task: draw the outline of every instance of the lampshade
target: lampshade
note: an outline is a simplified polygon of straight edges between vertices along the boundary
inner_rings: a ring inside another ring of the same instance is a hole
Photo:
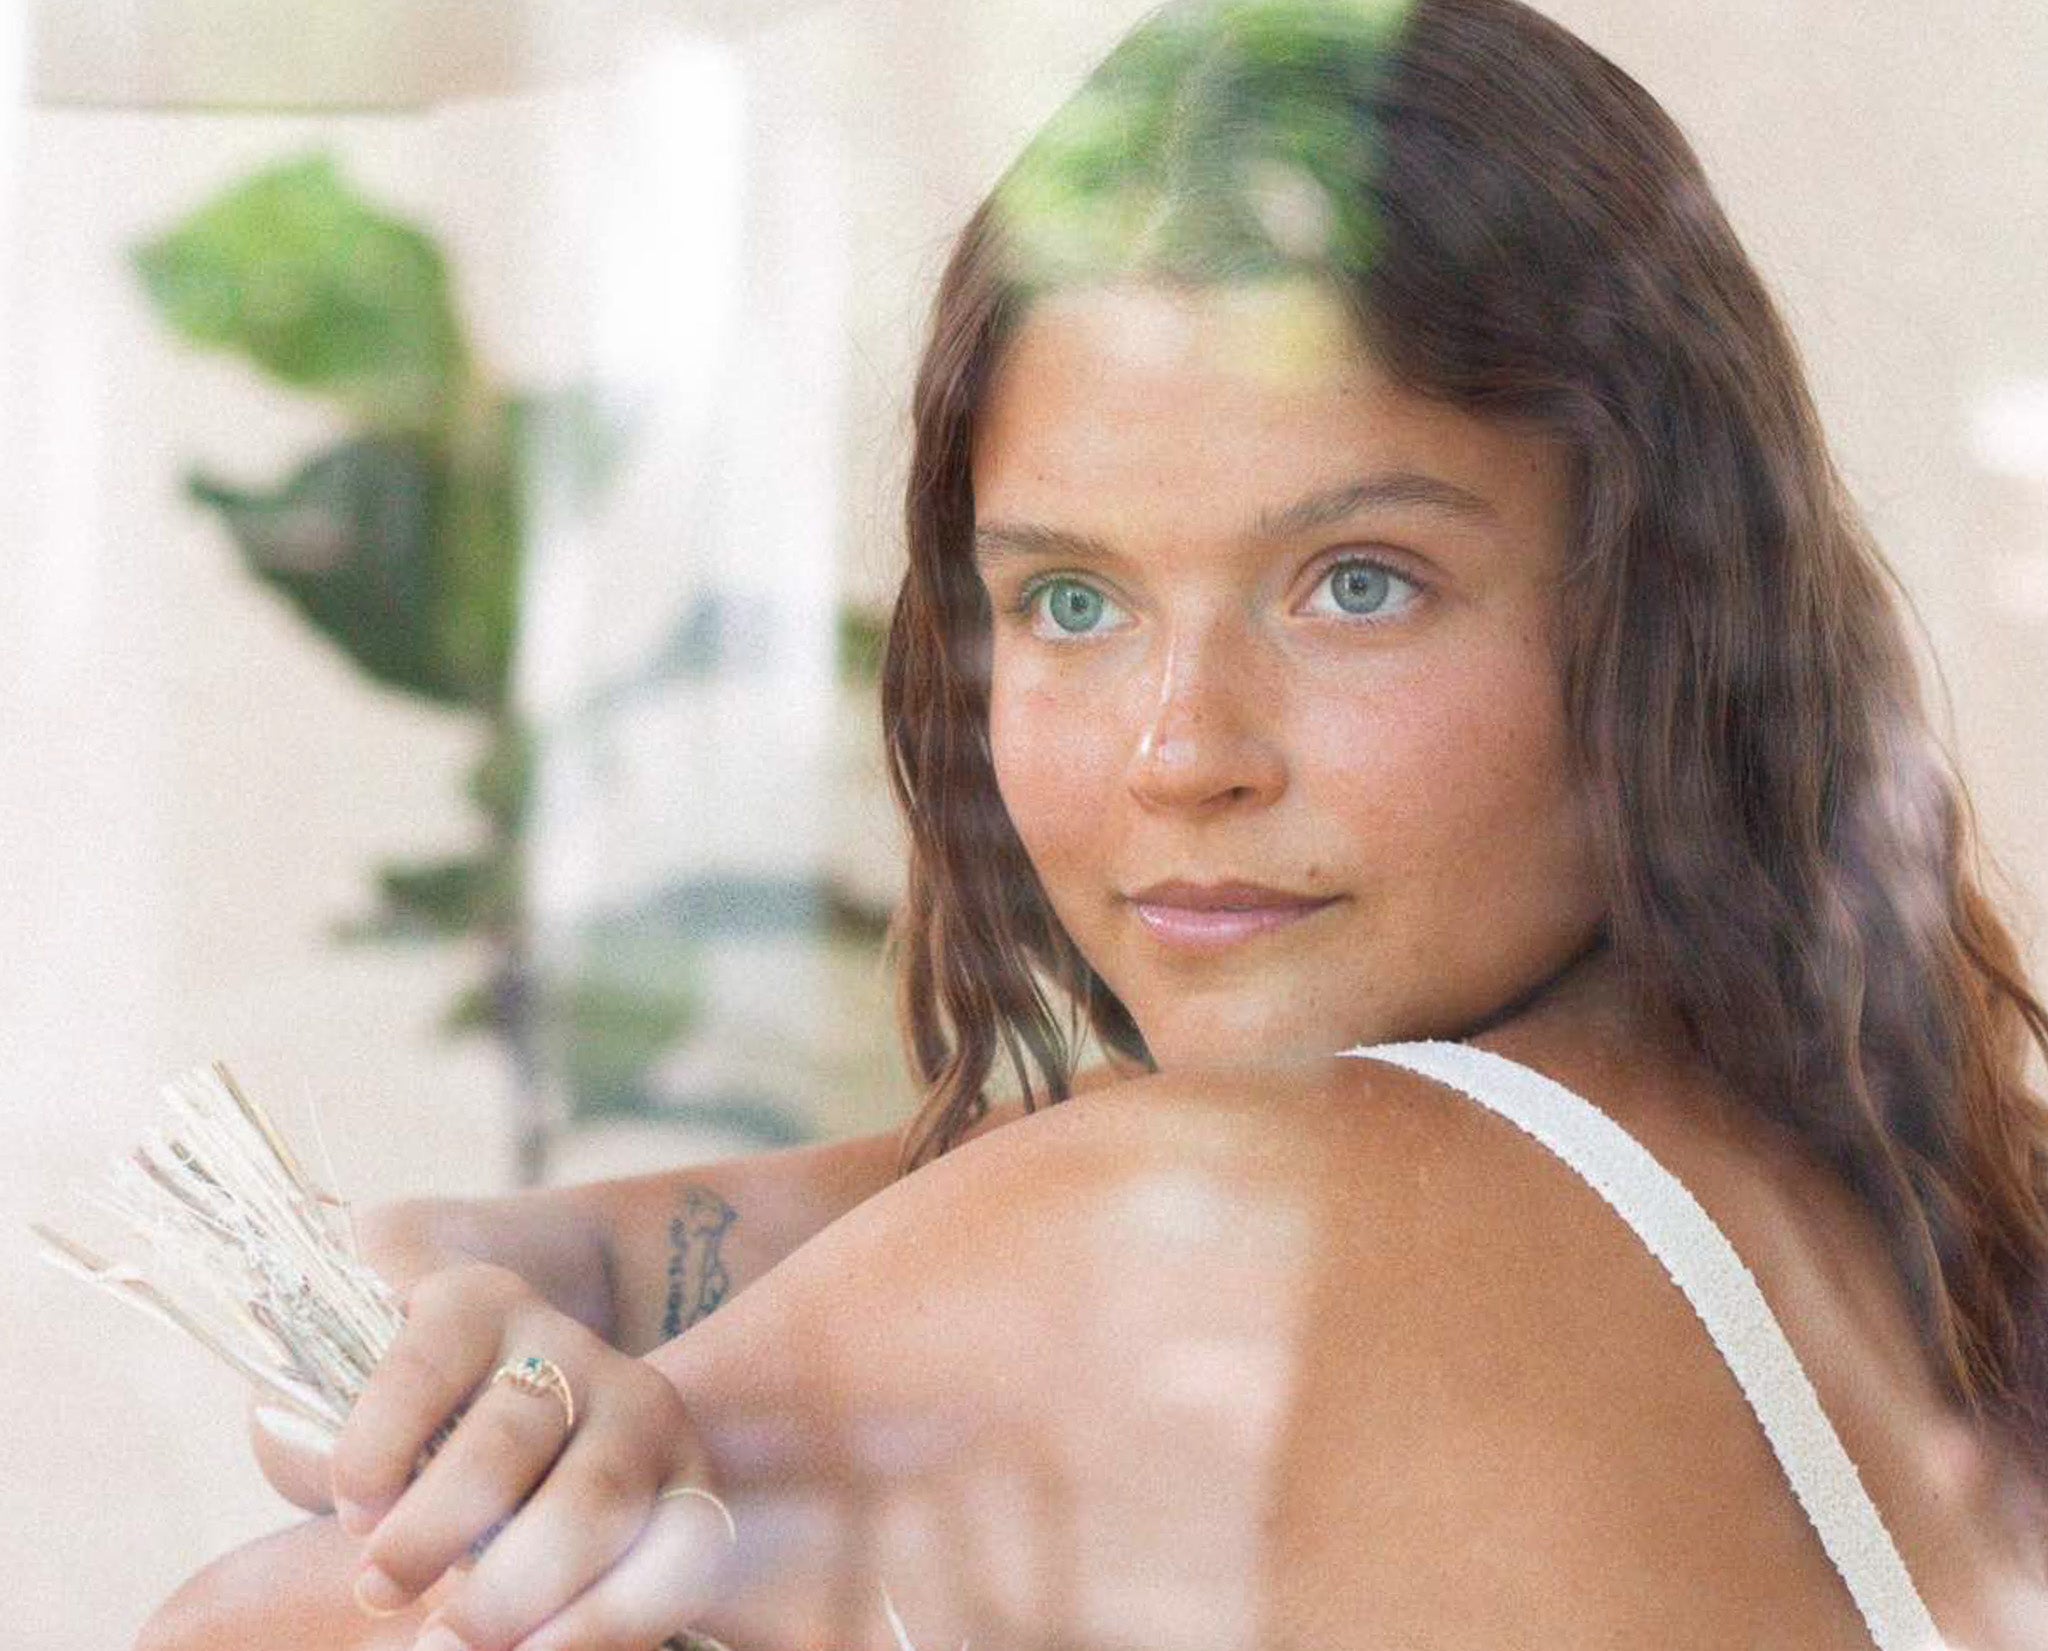
[[[450,101],[504,95],[607,72],[629,57],[653,29],[684,27],[707,34],[742,35],[817,6],[822,0],[30,0],[29,84],[31,101],[41,106],[306,111],[405,111]]]

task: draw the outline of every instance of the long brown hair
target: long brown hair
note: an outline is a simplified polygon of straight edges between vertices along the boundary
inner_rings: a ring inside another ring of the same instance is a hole
[[[904,1147],[905,1171],[946,1150],[981,1112],[996,1060],[1005,1058],[1029,1104],[1066,1097],[1085,1028],[1122,1056],[1146,1058],[1140,1031],[1054,919],[998,795],[987,739],[990,616],[971,561],[973,431],[993,373],[1037,294],[1114,277],[1197,284],[1308,274],[1340,295],[1381,367],[1408,390],[1561,438],[1576,461],[1576,530],[1564,586],[1561,669],[1577,764],[1595,808],[1615,960],[1642,1001],[1675,1009],[1703,1057],[1744,1103],[1792,1128],[1876,1215],[1950,1395],[1997,1423],[2048,1472],[2048,1112],[2026,1082],[2031,1050],[2048,1050],[2048,1020],[1980,883],[1968,804],[1928,724],[1898,595],[1828,455],[1795,348],[1681,134],[1643,88],[1593,50],[1514,0],[1181,0],[1150,15],[1053,119],[967,224],[943,278],[915,394],[906,573],[888,643],[883,698],[893,781],[911,832],[910,888],[896,933],[906,1037],[927,1098]]]

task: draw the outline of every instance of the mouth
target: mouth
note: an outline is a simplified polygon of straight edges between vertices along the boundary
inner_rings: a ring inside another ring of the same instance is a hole
[[[1308,896],[1252,883],[1232,882],[1205,885],[1176,881],[1156,884],[1125,897],[1128,903],[1152,936],[1173,949],[1196,951],[1220,950],[1294,924],[1338,903],[1342,897]]]

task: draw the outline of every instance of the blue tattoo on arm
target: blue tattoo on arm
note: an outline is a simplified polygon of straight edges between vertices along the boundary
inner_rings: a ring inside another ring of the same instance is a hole
[[[664,1339],[671,1339],[712,1312],[729,1294],[730,1281],[719,1252],[725,1234],[736,1218],[736,1210],[715,1194],[704,1188],[691,1188],[686,1193],[682,1213],[671,1220],[666,1304],[662,1328]]]

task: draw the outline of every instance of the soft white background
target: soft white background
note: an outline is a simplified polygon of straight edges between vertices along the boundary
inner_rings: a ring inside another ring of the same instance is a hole
[[[188,461],[265,481],[330,432],[317,410],[168,344],[121,268],[123,249],[255,165],[324,141],[363,183],[431,217],[452,245],[486,344],[526,375],[599,370],[664,386],[672,481],[712,465],[733,484],[687,518],[648,483],[592,539],[553,546],[544,644],[524,666],[537,693],[618,642],[623,560],[694,542],[776,546],[797,631],[819,626],[833,586],[877,598],[893,580],[907,391],[919,327],[950,233],[1025,136],[1142,7],[1127,0],[943,0],[607,5],[52,3],[39,16],[36,108],[20,0],[0,10],[0,463],[0,868],[10,942],[0,960],[0,1126],[14,1167],[0,1182],[0,1588],[8,1647],[50,1651],[125,1643],[152,1604],[222,1548],[285,1521],[242,1449],[239,1391],[195,1351],[35,1263],[22,1224],[67,1210],[70,1186],[138,1134],[165,1073],[220,1053],[297,1128],[317,1101],[343,1187],[362,1198],[499,1186],[509,1169],[506,1077],[489,1046],[441,1041],[432,1021],[477,960],[440,950],[333,949],[326,926],[357,909],[374,859],[464,846],[465,727],[364,686],[240,571],[211,523],[178,502]],[[2035,1],[1552,0],[1549,8],[1640,77],[1686,125],[1803,343],[1844,467],[1926,622],[1988,837],[2032,926],[2048,887],[2048,389],[2048,12]],[[797,667],[774,736],[710,729],[672,773],[679,797],[708,773],[788,833],[796,866],[826,851],[811,814],[873,790],[820,774],[833,707],[815,664]],[[884,983],[857,970],[794,995],[820,1045],[805,1098],[829,1132],[878,1127],[904,1103],[828,1081],[856,1069],[873,1091],[890,1069],[848,1054],[888,1011]],[[347,113],[196,116],[112,104],[276,97],[280,83]],[[584,1142],[571,1171],[715,1150],[715,1141]],[[888,882],[889,827],[865,814],[852,831],[857,874]],[[716,51],[670,56],[687,19]],[[600,851],[564,832],[560,874]],[[699,405],[707,381],[756,388]]]

